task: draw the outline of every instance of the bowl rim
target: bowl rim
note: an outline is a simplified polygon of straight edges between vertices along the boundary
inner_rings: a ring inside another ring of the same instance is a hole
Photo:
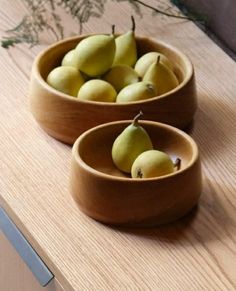
[[[90,166],[86,163],[84,161],[79,154],[79,147],[82,140],[93,132],[101,129],[102,128],[119,124],[128,124],[132,123],[132,120],[121,120],[119,121],[115,121],[98,125],[86,131],[79,136],[74,143],[72,149],[72,155],[76,162],[78,164],[87,172],[89,172],[94,175],[105,179],[119,181],[131,181],[141,183],[147,183],[151,181],[158,181],[170,178],[171,177],[177,176],[185,172],[189,169],[195,164],[199,157],[199,152],[198,147],[196,143],[190,135],[179,129],[169,125],[163,123],[147,120],[139,120],[139,123],[142,125],[148,124],[154,126],[160,127],[175,132],[189,142],[192,148],[193,153],[190,161],[186,167],[175,172],[157,177],[147,178],[140,179],[140,178],[125,177],[121,177],[108,174],[99,171]]]
[[[186,85],[191,79],[194,74],[194,68],[192,62],[188,56],[184,53],[174,46],[170,44],[163,41],[160,41],[154,38],[141,35],[134,36],[138,39],[146,39],[167,48],[168,49],[179,55],[189,69],[183,81],[176,87],[169,91],[164,94],[156,96],[143,100],[136,101],[124,103],[108,102],[96,101],[80,100],[76,97],[74,97],[59,91],[50,86],[43,78],[39,70],[39,64],[41,60],[47,53],[55,48],[64,44],[65,43],[83,39],[89,36],[96,35],[94,34],[83,34],[78,36],[69,37],[54,43],[39,53],[36,57],[32,67],[32,73],[37,79],[41,86],[46,88],[49,91],[61,98],[65,100],[77,103],[81,103],[92,104],[95,106],[105,106],[103,105],[121,107],[125,106],[125,107],[129,106],[131,107],[137,104],[144,104],[152,102],[156,100],[165,98],[178,91]]]

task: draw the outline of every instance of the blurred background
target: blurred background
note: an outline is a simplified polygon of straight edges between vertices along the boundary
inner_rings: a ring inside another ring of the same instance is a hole
[[[180,0],[178,1],[173,1],[180,8],[186,13],[191,13],[201,15],[206,18],[206,25],[207,33],[216,41],[222,46],[224,46],[224,49],[236,60],[236,1],[234,0]]]

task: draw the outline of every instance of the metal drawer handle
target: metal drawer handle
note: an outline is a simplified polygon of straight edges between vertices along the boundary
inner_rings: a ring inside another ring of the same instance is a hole
[[[4,210],[1,206],[0,209],[0,229],[5,235],[9,241],[13,246],[20,256],[22,258],[36,278],[41,286],[44,287],[54,278],[54,276],[47,267],[39,256],[26,239]]]

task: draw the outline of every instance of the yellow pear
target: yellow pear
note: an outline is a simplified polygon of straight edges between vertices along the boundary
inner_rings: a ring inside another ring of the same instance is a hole
[[[115,102],[117,94],[114,88],[107,82],[103,80],[95,79],[86,82],[80,89],[78,93],[78,99],[84,101],[90,101],[109,102]]]
[[[119,65],[112,67],[103,77],[103,79],[110,83],[116,90],[118,92],[126,86],[131,84],[136,83],[139,81],[139,77],[137,73],[134,70],[134,69],[126,65]]]
[[[139,125],[138,120],[142,114],[141,111],[134,119],[132,123],[122,131],[118,137],[115,140],[112,147],[112,158],[114,163],[118,169],[124,172],[129,173],[131,172],[131,168],[134,161],[142,152],[152,149],[153,147],[150,137],[146,131],[143,127]]]
[[[61,66],[54,68],[49,74],[47,78],[47,82],[49,85],[57,90],[69,95],[73,96],[77,96],[77,94],[80,88],[84,83],[84,80],[82,76],[79,71],[75,68],[70,66]]]
[[[78,68],[78,62],[77,64],[78,59],[75,53],[75,49],[68,51],[64,56],[61,63],[62,66],[71,66],[77,68]]]
[[[157,61],[150,66],[144,76],[142,80],[153,83],[156,87],[157,89],[158,95],[161,95],[173,89],[178,86],[179,83],[177,78],[173,72],[166,66],[160,62],[160,56],[158,56]]]
[[[127,65],[133,67],[136,62],[137,58],[137,50],[135,36],[135,24],[133,16],[132,17],[132,29],[126,33],[119,36],[115,39],[116,47],[115,57],[113,62],[113,66],[118,65]]]
[[[150,66],[152,64],[156,62],[158,56],[160,56],[160,63],[161,63],[165,65],[170,69],[173,71],[173,65],[171,62],[165,55],[158,52],[148,52],[140,57],[137,61],[134,68],[141,78],[143,78],[147,70]]]
[[[155,87],[156,86],[151,83],[142,81],[141,82],[135,83],[127,86],[122,89],[117,96],[116,102],[119,103],[131,102],[143,100],[151,98],[157,95],[157,92]]]
[[[76,68],[77,70],[78,68],[78,60],[77,56],[75,52],[75,49],[68,51],[64,56],[61,63],[62,66],[71,66]],[[86,81],[90,79],[92,78],[90,77],[84,73],[82,72],[80,72],[84,80]]]
[[[84,73],[91,77],[95,77],[104,74],[112,65],[114,59],[116,47],[115,42],[115,38],[113,34],[111,35],[96,35],[90,36],[84,39],[79,43],[75,49],[75,51],[77,58],[78,69]]]
[[[131,173],[132,178],[151,178],[169,174],[174,172],[174,165],[170,157],[165,153],[161,151],[155,150],[149,150],[140,154],[135,160],[132,166]]]

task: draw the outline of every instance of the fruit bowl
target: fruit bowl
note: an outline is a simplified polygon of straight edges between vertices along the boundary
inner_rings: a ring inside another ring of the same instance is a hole
[[[32,69],[29,94],[31,111],[36,120],[39,124],[48,134],[61,141],[69,144],[73,144],[77,137],[82,133],[88,129],[101,124],[118,120],[127,120],[132,118],[138,111],[142,110],[147,120],[157,121],[181,128],[186,127],[192,120],[197,107],[197,103],[194,72],[193,66],[188,57],[176,48],[167,44],[151,38],[136,36],[136,40],[138,52],[138,57],[149,51],[158,51],[166,55],[174,63],[174,71],[180,83],[176,88],[162,95],[146,100],[123,104],[85,101],[80,101],[76,98],[60,92],[49,86],[45,81],[50,71],[61,63],[62,58],[67,52],[75,47],[86,35],[83,36],[70,38],[58,42],[50,46],[39,54],[35,60]]]
[[[201,166],[197,147],[192,138],[182,131],[169,125],[151,121],[141,121],[139,122],[147,131],[153,143],[155,148],[163,151],[170,155],[173,159],[177,157],[181,159],[181,166],[179,170],[170,174],[156,178],[140,179],[142,178],[132,178],[118,170],[114,165],[112,160],[111,153],[112,145],[115,139],[131,121],[117,121],[97,126],[83,133],[76,141],[73,146],[70,180],[70,186],[71,194],[81,210],[89,216],[99,221],[110,224],[146,226],[151,225],[164,224],[175,220],[183,216],[193,208],[197,203],[201,193]]]

